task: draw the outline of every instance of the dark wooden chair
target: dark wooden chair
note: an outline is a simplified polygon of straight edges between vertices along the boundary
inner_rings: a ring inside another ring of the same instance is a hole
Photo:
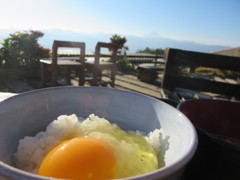
[[[116,68],[117,55],[118,45],[112,43],[98,42],[96,46],[95,51],[94,61],[86,61],[85,63],[85,67],[88,71],[92,72],[92,77],[91,79],[87,79],[91,85],[96,86],[102,85],[105,86],[108,84],[110,84],[113,88],[115,84],[115,78],[116,72],[117,66]],[[110,50],[111,50],[111,56],[110,54],[111,61],[102,61],[100,60],[101,54],[101,50],[104,48]],[[106,70],[110,70],[110,77],[109,81],[103,81],[102,79],[103,71]]]
[[[84,81],[85,75],[84,71],[85,55],[85,43],[81,42],[63,41],[59,41],[55,40],[53,43],[52,50],[52,58],[48,59],[42,59],[40,60],[41,66],[41,75],[42,87],[46,87],[47,75],[49,72],[51,75],[51,79],[52,85],[50,86],[57,86],[58,84],[58,72],[60,67],[67,67],[67,69],[73,68],[77,69],[77,70],[79,74],[79,85],[84,85]],[[77,58],[71,60],[71,58],[62,58],[58,57],[58,49],[60,48],[78,48],[80,49],[80,53],[79,58],[75,59]],[[67,81],[68,85],[70,82],[70,74],[68,74]]]
[[[178,100],[198,99],[211,98],[219,99],[224,98],[231,100],[238,99],[239,101],[240,95],[240,58],[209,53],[204,53],[188,51],[176,49],[168,49],[165,54],[166,60],[166,66],[164,72],[162,87],[162,95],[168,98]],[[206,72],[201,74],[195,72],[195,70],[200,67],[207,68],[213,69],[211,68],[217,69],[223,71],[230,71],[235,73],[235,79],[227,78],[223,76],[213,75],[206,75]]]

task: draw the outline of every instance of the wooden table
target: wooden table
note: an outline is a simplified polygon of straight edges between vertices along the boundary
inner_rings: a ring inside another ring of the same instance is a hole
[[[52,64],[52,59],[42,59],[40,60],[41,66],[41,81],[42,87],[45,87],[46,85],[46,79],[45,74],[48,68],[51,68]],[[58,58],[57,65],[62,67],[64,66],[68,68],[71,67],[75,67],[79,66],[80,68],[81,63],[77,61],[75,61],[69,58],[68,59]],[[53,68],[51,69],[52,73],[52,79],[53,85],[55,85],[57,84],[57,80],[58,76],[57,68]],[[67,83],[70,83],[70,73],[69,76],[67,78]]]
[[[157,80],[157,75],[158,75],[157,71],[163,71],[164,69],[163,67],[159,66],[155,66],[155,65],[151,63],[152,64],[142,64],[138,65],[138,69],[137,67],[138,73],[138,78],[142,81],[151,83],[155,82],[156,78]]]

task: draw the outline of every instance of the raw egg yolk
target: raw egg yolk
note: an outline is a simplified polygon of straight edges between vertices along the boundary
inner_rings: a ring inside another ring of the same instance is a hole
[[[78,138],[74,138],[70,140],[63,142],[50,151],[46,156],[42,162],[39,169],[38,174],[44,176],[58,178],[66,179],[83,180],[92,180],[113,179],[115,172],[116,161],[113,150],[105,143],[95,138],[89,137],[80,137]]]

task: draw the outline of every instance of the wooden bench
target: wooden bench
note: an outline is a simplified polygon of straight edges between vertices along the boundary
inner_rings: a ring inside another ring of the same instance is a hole
[[[240,58],[236,57],[227,56],[219,55],[208,53],[204,53],[174,49],[168,49],[166,52],[166,66],[164,72],[163,82],[162,85],[163,95],[167,98],[178,98],[178,100],[185,100],[197,98],[201,99],[204,98],[222,98],[232,100],[240,99],[240,82],[238,82],[240,79]],[[209,76],[196,74],[193,69],[200,68],[198,67],[219,69],[222,71],[231,71],[237,74],[235,78],[230,81],[223,77],[218,77],[214,75]]]
[[[60,67],[64,67],[68,69],[68,70],[74,68],[78,68],[79,74],[79,85],[84,85],[84,73],[85,53],[85,43],[83,42],[63,41],[54,40],[52,48],[52,57],[47,59],[42,59],[40,60],[41,70],[41,77],[42,87],[46,87],[48,77],[51,76],[51,86],[58,86],[58,77],[59,73],[58,71]],[[77,48],[79,51],[78,61],[73,61],[69,59],[63,59],[58,56],[58,49],[60,49],[61,48]],[[69,73],[67,78],[69,84],[70,78]]]

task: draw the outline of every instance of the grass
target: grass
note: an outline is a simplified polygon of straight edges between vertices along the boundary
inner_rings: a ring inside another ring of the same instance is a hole
[[[236,79],[240,77],[240,73],[238,72],[227,70],[223,70],[214,68],[198,67],[195,69],[195,73],[200,75],[211,76],[218,76],[224,78],[229,78]]]

